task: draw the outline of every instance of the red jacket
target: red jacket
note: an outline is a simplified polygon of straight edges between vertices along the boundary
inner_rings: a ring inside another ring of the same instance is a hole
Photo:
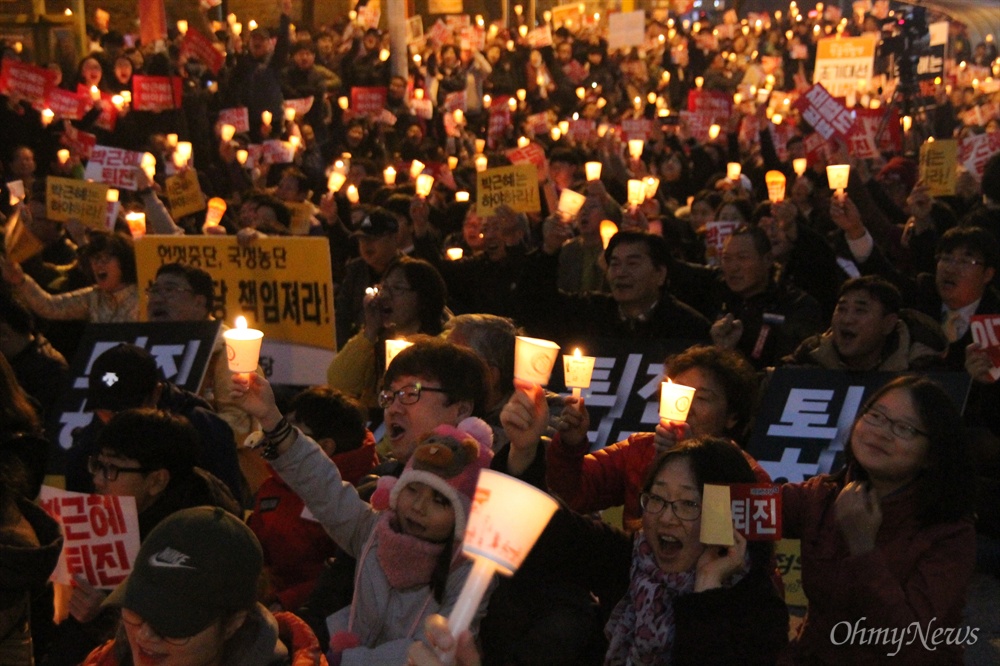
[[[586,447],[570,447],[562,442],[557,432],[546,452],[546,483],[551,491],[562,499],[572,509],[581,513],[588,513],[624,504],[623,527],[631,533],[641,528],[641,509],[639,499],[648,466],[656,456],[653,433],[636,433],[623,440],[592,453],[586,453]],[[751,456],[744,451],[744,456],[750,464],[759,483],[771,483],[770,477]]]
[[[303,516],[305,504],[279,477],[273,475],[263,483],[255,495],[253,511],[247,522],[262,545],[265,565],[271,587],[283,608],[294,611],[305,603],[323,569],[325,561],[336,554],[337,546],[317,521]],[[331,456],[346,481],[354,483],[372,470],[377,461],[374,436],[369,432],[363,445],[352,451]]]
[[[787,538],[801,538],[802,577],[803,589],[810,603],[797,637],[793,639],[782,663],[809,664],[962,664],[962,647],[940,643],[933,651],[924,648],[913,624],[917,623],[928,637],[938,628],[960,627],[953,640],[966,634],[962,613],[975,562],[975,532],[971,519],[922,527],[916,522],[916,487],[912,485],[880,501],[882,519],[874,551],[852,557],[835,520],[834,503],[845,482],[829,476],[818,476],[800,484],[783,485],[783,531]],[[880,638],[859,644],[874,635],[863,630],[909,631],[897,655],[889,657],[899,647]]]

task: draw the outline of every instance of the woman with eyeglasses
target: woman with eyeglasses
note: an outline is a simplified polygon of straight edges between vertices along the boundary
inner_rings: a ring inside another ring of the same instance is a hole
[[[975,562],[975,533],[972,519],[974,486],[968,444],[959,411],[940,385],[920,376],[902,376],[885,385],[870,399],[855,422],[845,452],[847,465],[839,474],[817,476],[803,483],[783,486],[783,536],[801,539],[803,589],[809,600],[808,612],[784,659],[786,663],[833,664],[884,663],[892,654],[900,664],[962,663],[962,645],[976,640],[962,624],[962,613]],[[947,631],[950,639],[924,644],[918,631],[928,636],[938,630]]]
[[[387,269],[380,284],[365,297],[364,308],[365,323],[361,331],[347,342],[331,363],[327,371],[328,385],[357,399],[366,407],[372,409],[378,406],[377,393],[385,367],[385,344],[388,339],[402,339],[419,334],[436,336],[441,333],[444,321],[449,314],[446,308],[446,286],[436,267],[423,260],[403,256]]]

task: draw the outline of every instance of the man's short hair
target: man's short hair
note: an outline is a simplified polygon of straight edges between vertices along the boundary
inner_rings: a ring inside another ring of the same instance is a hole
[[[746,236],[750,238],[758,255],[762,256],[772,252],[772,245],[766,232],[758,226],[752,225],[743,225],[734,230],[729,239]]]
[[[148,471],[167,469],[173,479],[190,474],[198,461],[202,445],[201,436],[191,423],[182,416],[155,409],[141,408],[127,410],[114,415],[100,432],[96,441],[96,449],[109,455],[136,460],[140,466]]]
[[[310,52],[315,55],[316,53],[316,49],[315,45],[311,39],[298,39],[291,47],[289,51],[289,56],[294,56],[299,52],[305,50]]]
[[[981,256],[986,268],[997,268],[1000,261],[1000,243],[991,232],[981,227],[976,226],[960,227],[950,228],[944,233],[939,241],[936,249],[938,254],[948,253],[962,248],[972,254],[977,254]]]
[[[294,413],[295,420],[309,429],[316,440],[330,438],[336,443],[336,453],[343,453],[360,448],[364,442],[367,434],[366,423],[367,416],[365,410],[358,401],[338,391],[325,386],[318,386],[306,389],[295,396],[288,405],[287,413]]]
[[[642,244],[647,248],[647,252],[655,268],[668,266],[670,257],[669,249],[663,237],[641,231],[626,230],[617,232],[610,240],[604,254],[606,262],[610,263],[611,259],[616,248],[622,244]]]
[[[475,313],[458,315],[447,322],[446,329],[450,334],[459,334],[466,344],[478,353],[488,366],[496,367],[500,373],[499,382],[502,388],[508,391],[513,389],[515,344],[516,337],[519,333],[517,326],[511,319],[495,315]]]
[[[199,268],[177,262],[162,265],[156,272],[156,277],[163,275],[175,275],[186,280],[195,296],[204,296],[206,309],[210,314],[214,309],[214,283],[210,274]]]
[[[256,192],[245,198],[245,203],[253,205],[259,208],[268,208],[272,210],[278,223],[282,229],[261,228],[263,232],[269,233],[281,231],[287,232],[291,223],[291,215],[289,210],[283,202],[271,194],[263,192]]]
[[[473,402],[472,416],[483,416],[487,408],[488,392],[487,367],[483,360],[471,349],[437,338],[418,336],[413,338],[414,344],[397,354],[389,365],[383,380],[383,385],[387,390],[395,380],[404,376],[413,376],[440,382],[449,404],[465,400]]]
[[[850,279],[843,283],[838,294],[838,299],[852,292],[863,291],[879,302],[882,306],[884,315],[897,314],[902,306],[902,297],[898,288],[887,280],[877,275],[867,275]]]

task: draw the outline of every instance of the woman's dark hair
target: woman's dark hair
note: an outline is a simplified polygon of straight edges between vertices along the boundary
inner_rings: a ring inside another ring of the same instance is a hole
[[[759,387],[755,371],[753,367],[740,352],[714,346],[694,346],[665,360],[665,369],[668,376],[673,376],[694,368],[709,372],[722,386],[727,408],[727,414],[735,417],[736,421],[732,427],[727,429],[726,434],[741,444],[747,434],[757,403]]]
[[[914,482],[917,486],[917,520],[924,526],[958,520],[973,513],[975,502],[974,472],[969,441],[959,409],[941,386],[934,381],[918,375],[904,375],[893,380],[878,390],[864,405],[855,423],[880,399],[891,391],[900,390],[908,394],[920,420],[920,426],[927,434],[928,446],[925,463]],[[850,440],[844,451],[848,464],[841,476],[851,468],[860,480],[868,480],[868,473],[855,461]]]
[[[656,457],[647,470],[643,485],[643,492],[649,492],[657,476],[668,463],[677,460],[687,460],[700,494],[705,484],[722,485],[741,483],[756,483],[757,479],[742,450],[730,440],[716,437],[701,437],[682,441],[675,446]],[[747,548],[753,567],[768,567],[773,547],[770,542],[749,542]]]
[[[79,258],[86,271],[90,274],[89,260],[98,254],[107,253],[118,259],[121,268],[122,280],[125,284],[137,284],[137,273],[135,253],[132,239],[122,234],[100,231],[88,231],[88,243],[80,249]]]
[[[314,439],[332,438],[336,444],[336,454],[343,453],[362,447],[366,436],[366,411],[358,401],[340,392],[325,386],[317,386],[306,389],[295,396],[288,405],[287,413],[294,413],[296,421],[309,428]]]
[[[420,332],[429,335],[438,335],[443,330],[443,323],[444,311],[447,299],[447,292],[445,282],[436,268],[431,264],[423,260],[404,256],[393,263],[386,271],[383,279],[387,278],[393,271],[401,271],[410,287],[417,294],[419,301],[418,313],[420,320]]]

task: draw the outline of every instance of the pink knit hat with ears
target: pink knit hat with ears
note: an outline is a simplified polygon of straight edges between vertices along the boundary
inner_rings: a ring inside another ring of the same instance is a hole
[[[455,512],[455,524],[454,533],[456,541],[461,541],[464,536],[467,519],[481,469],[488,468],[492,459],[492,429],[479,418],[468,418],[457,426],[439,425],[419,442],[401,475],[390,491],[389,498],[389,507],[395,511],[399,493],[403,487],[412,482],[424,483],[449,499]]]

